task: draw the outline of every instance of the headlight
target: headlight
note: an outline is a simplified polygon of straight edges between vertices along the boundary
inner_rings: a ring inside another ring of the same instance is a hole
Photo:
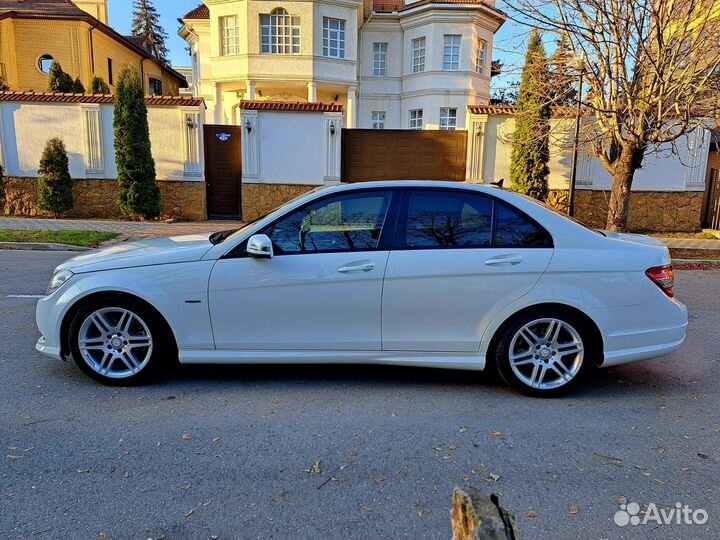
[[[60,270],[55,273],[51,279],[48,289],[47,294],[50,295],[58,289],[68,280],[74,275],[70,270]]]

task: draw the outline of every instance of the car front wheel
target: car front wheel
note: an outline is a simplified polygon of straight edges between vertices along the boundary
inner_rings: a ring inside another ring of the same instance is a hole
[[[572,314],[554,310],[544,312],[528,313],[518,318],[506,328],[496,350],[496,363],[501,376],[508,384],[529,395],[541,397],[550,397],[566,393],[582,379],[595,363],[596,347],[585,322]]]
[[[80,368],[92,378],[108,385],[130,385],[145,382],[157,373],[163,357],[172,348],[162,321],[156,313],[139,302],[123,298],[107,298],[92,301],[77,312],[70,326],[70,343],[72,356]]]

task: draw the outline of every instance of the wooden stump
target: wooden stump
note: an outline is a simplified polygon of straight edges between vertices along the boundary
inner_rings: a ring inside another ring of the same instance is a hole
[[[511,512],[504,509],[500,506],[498,497],[495,493],[488,497],[475,488],[468,487],[465,491],[456,487],[453,494],[453,504],[451,512],[451,517],[453,540],[518,540],[518,533],[516,528],[515,519]]]

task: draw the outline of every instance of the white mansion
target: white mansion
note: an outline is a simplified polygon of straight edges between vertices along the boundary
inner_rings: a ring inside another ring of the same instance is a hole
[[[204,98],[208,108],[208,121],[218,124],[238,124],[240,100],[260,100],[340,103],[343,107],[346,127],[401,129],[445,129],[464,128],[466,106],[489,104],[493,36],[506,19],[493,0],[204,0],[203,4],[185,15],[179,33],[189,44],[192,57],[192,95]]]

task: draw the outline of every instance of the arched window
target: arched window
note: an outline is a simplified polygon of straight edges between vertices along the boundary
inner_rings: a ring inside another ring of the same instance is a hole
[[[261,37],[261,52],[273,54],[300,54],[300,18],[295,16],[290,16],[286,10],[282,8],[277,8],[268,15],[260,15]]]
[[[38,67],[43,74],[49,74],[53,61],[54,63],[54,59],[50,54],[46,54],[41,56],[38,60]]]

